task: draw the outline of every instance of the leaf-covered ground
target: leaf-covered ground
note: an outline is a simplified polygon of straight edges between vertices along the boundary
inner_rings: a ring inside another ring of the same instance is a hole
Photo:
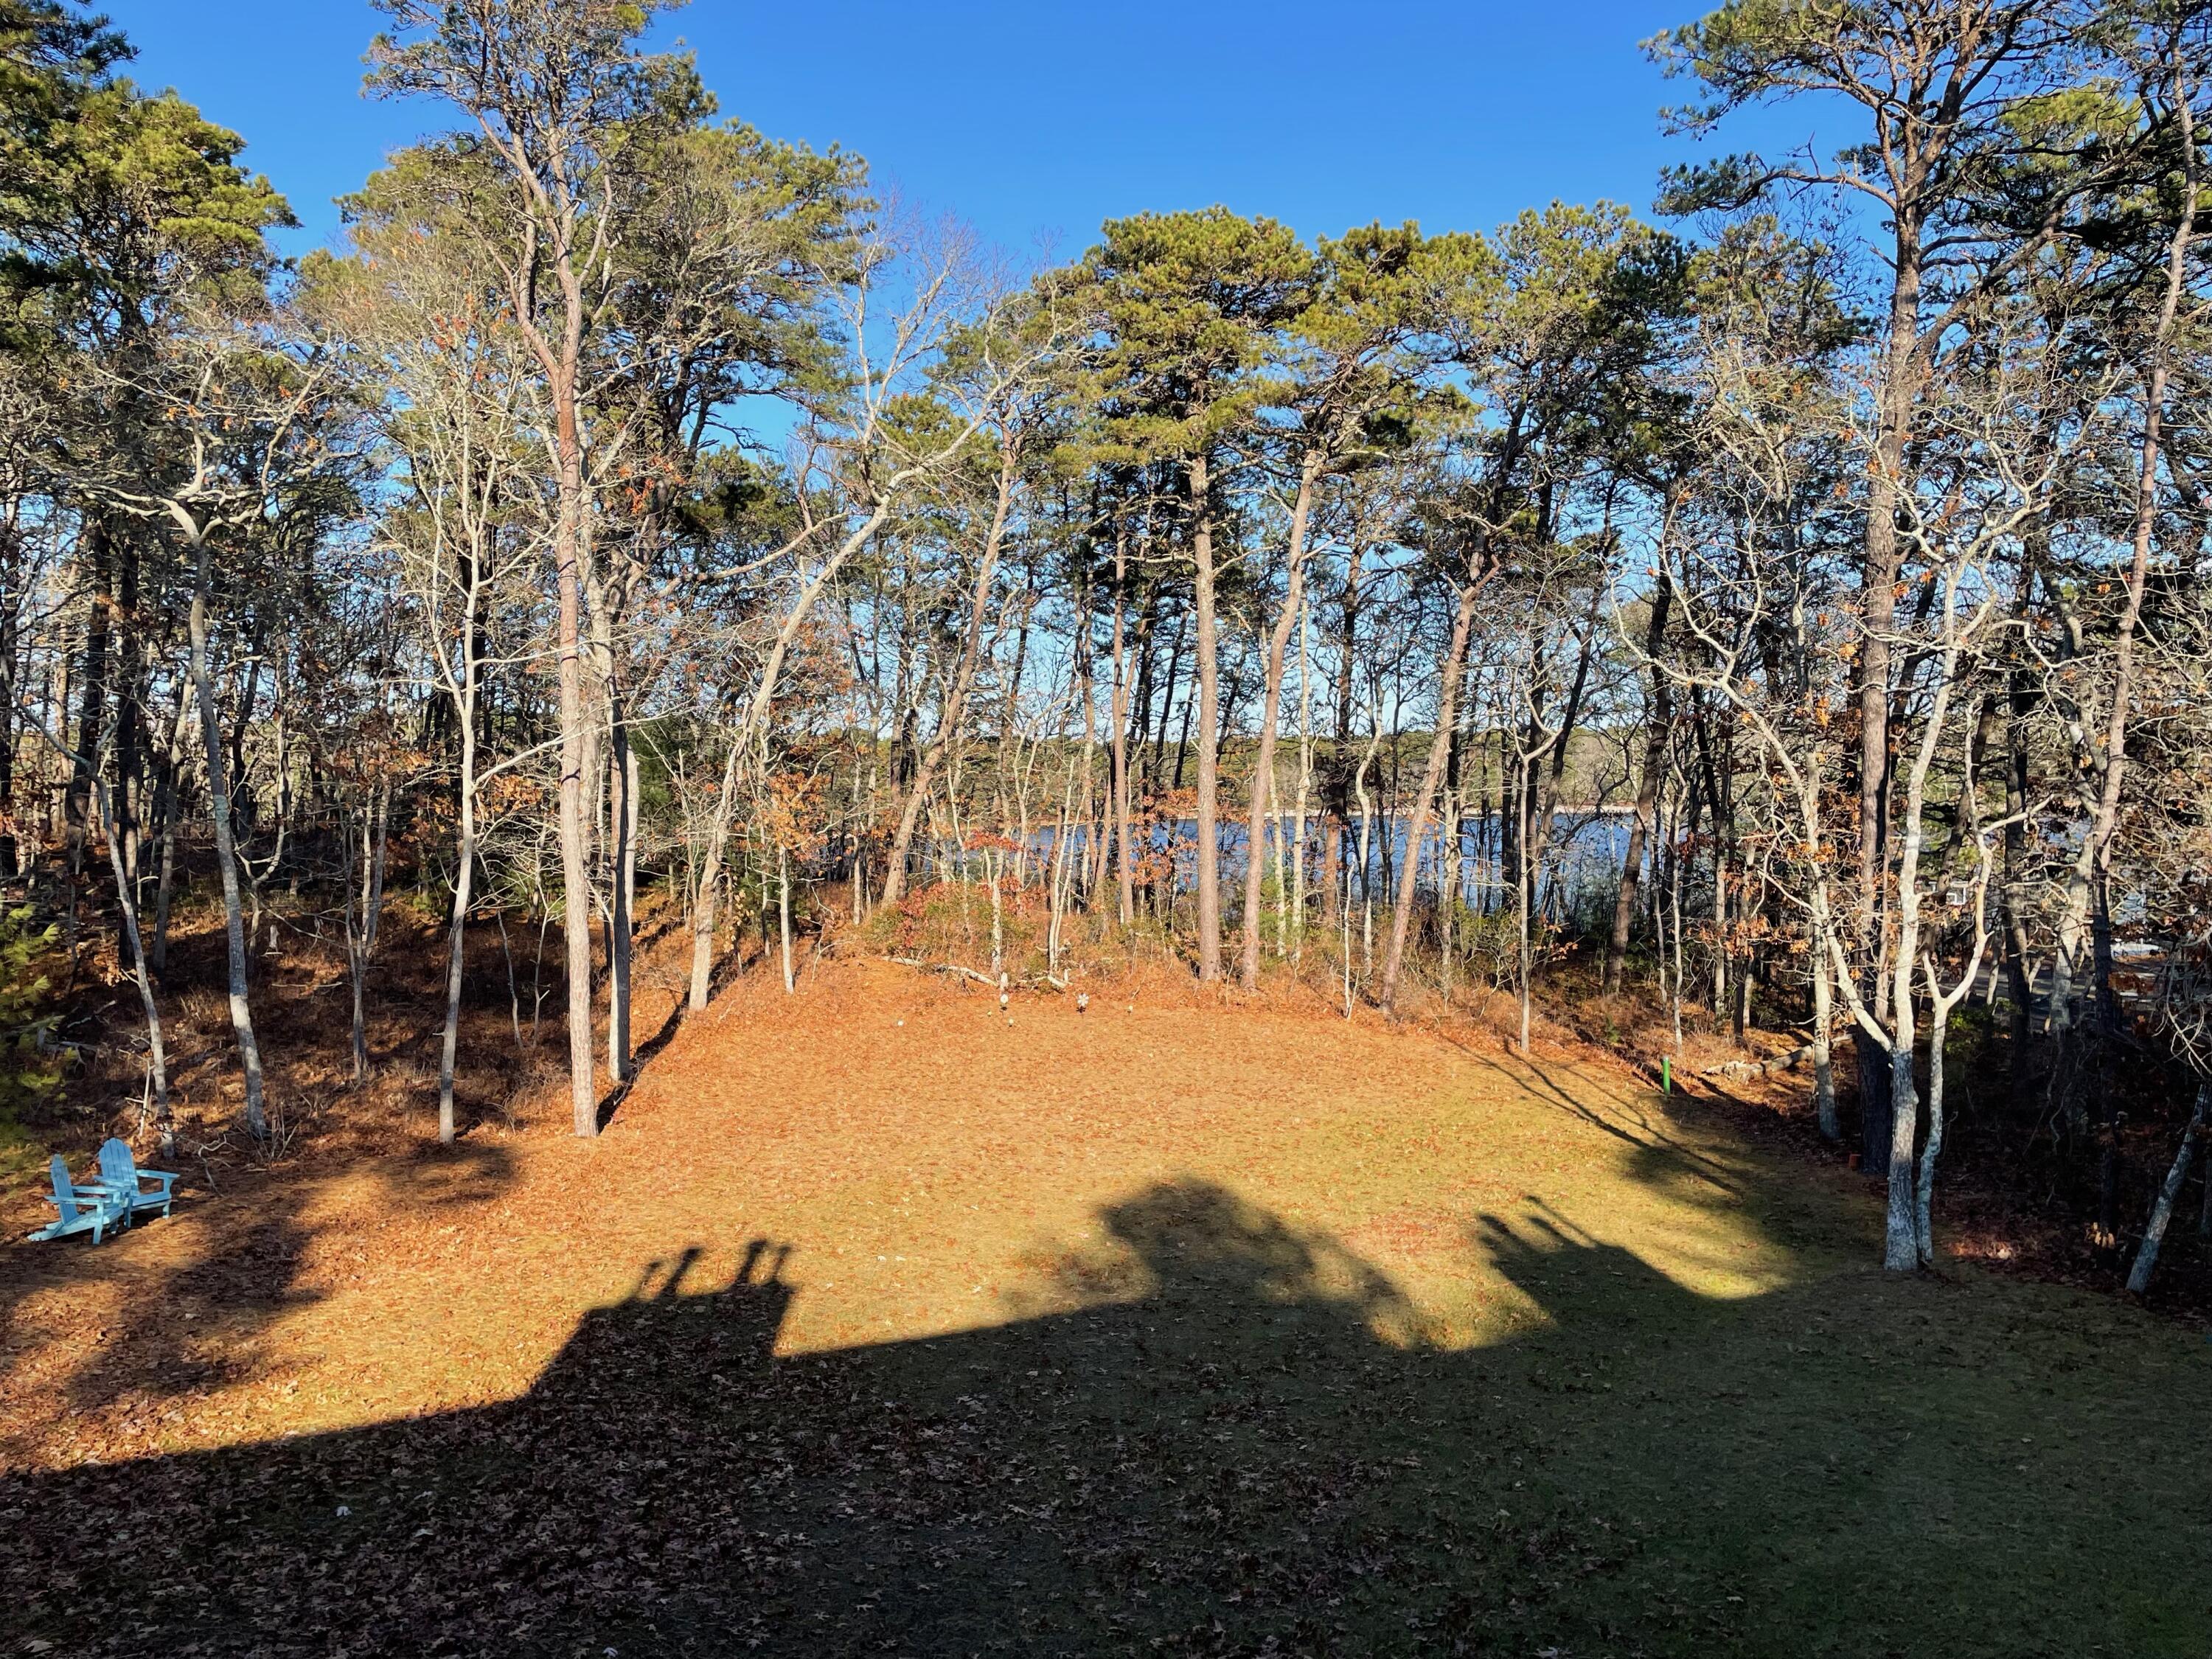
[[[2202,1454],[2212,1352],[2194,1333],[2065,1289],[1979,1277],[1891,1283],[1871,1268],[1871,1194],[1688,1107],[1671,1116],[1624,1075],[1564,1053],[1522,1060],[1440,1034],[1156,997],[1014,1006],[886,966],[830,968],[798,998],[748,981],[680,1029],[594,1144],[538,1126],[476,1132],[457,1152],[295,1165],[191,1196],[179,1217],[98,1249],[9,1246],[0,1260],[0,1652],[216,1654],[1232,1653],[2192,1655],[2212,1651],[2212,1473]]]

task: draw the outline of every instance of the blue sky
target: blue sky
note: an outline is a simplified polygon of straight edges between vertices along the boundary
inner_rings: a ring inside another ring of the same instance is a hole
[[[1492,1],[1147,0],[1093,7],[1053,0],[946,0],[927,6],[878,0],[696,0],[658,26],[658,39],[687,42],[724,107],[774,136],[857,150],[913,204],[957,215],[1012,250],[1079,253],[1107,216],[1211,204],[1279,217],[1310,236],[1375,219],[1419,218],[1428,228],[1486,228],[1525,206],[1606,197],[1648,211],[1659,167],[1698,151],[1661,133],[1657,109],[1686,90],[1662,81],[1638,52],[1638,40],[1695,15],[1699,0],[1555,0],[1531,4]],[[360,58],[378,20],[363,0],[105,0],[101,6],[140,47],[130,73],[149,88],[170,85],[249,141],[246,160],[288,194],[304,224],[293,251],[323,243],[337,222],[330,198],[356,185],[387,150],[443,122],[431,108],[362,99]],[[1796,114],[1748,125],[1729,144],[1804,137]]]

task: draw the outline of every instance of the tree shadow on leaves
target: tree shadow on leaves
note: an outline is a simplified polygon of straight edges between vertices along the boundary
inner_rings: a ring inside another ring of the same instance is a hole
[[[311,1247],[329,1228],[314,1216],[332,1183],[358,1173],[379,1183],[378,1209],[468,1210],[495,1200],[513,1180],[513,1158],[496,1143],[467,1144],[318,1171],[256,1170],[227,1178],[221,1190],[184,1189],[171,1219],[145,1218],[96,1248],[80,1238],[8,1249],[0,1278],[0,1346],[12,1364],[23,1352],[59,1345],[72,1355],[68,1372],[40,1385],[70,1413],[83,1413],[127,1404],[151,1416],[186,1407],[210,1389],[276,1377],[263,1340],[279,1318],[319,1298],[302,1273]],[[0,1426],[0,1455],[27,1459],[44,1425]],[[32,1305],[40,1310],[34,1344],[10,1340]]]

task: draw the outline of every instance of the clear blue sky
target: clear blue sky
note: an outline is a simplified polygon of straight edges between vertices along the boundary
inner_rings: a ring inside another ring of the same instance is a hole
[[[1486,228],[1528,205],[1607,197],[1647,212],[1660,165],[1697,151],[1660,133],[1658,107],[1685,94],[1643,61],[1638,41],[1696,15],[1701,0],[1126,0],[1096,5],[1066,0],[696,0],[659,26],[663,40],[684,40],[724,108],[774,136],[856,150],[915,204],[964,217],[993,240],[1024,252],[1045,238],[1060,256],[1079,253],[1107,216],[1224,203],[1240,212],[1274,216],[1310,236],[1374,219],[1419,218],[1428,228]],[[360,58],[377,20],[363,0],[105,0],[101,6],[140,48],[131,75],[149,89],[169,85],[249,141],[245,160],[288,195],[306,228],[289,240],[295,251],[326,240],[337,222],[330,198],[356,185],[387,151],[444,120],[428,108],[362,99]],[[1746,125],[1728,147],[1802,138],[1802,112]]]

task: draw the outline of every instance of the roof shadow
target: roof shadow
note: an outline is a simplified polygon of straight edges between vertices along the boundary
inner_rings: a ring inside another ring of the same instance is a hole
[[[1208,1182],[1180,1180],[1139,1191],[1100,1212],[1112,1249],[1066,1258],[1057,1310],[950,1335],[811,1354],[779,1352],[805,1261],[770,1240],[687,1249],[645,1265],[629,1297],[590,1313],[526,1395],[510,1401],[319,1436],[0,1481],[0,1631],[76,1653],[337,1654],[1383,1653],[1565,1654],[1869,1653],[2201,1652],[2209,1629],[2197,1583],[2212,1501],[2201,1458],[2124,1468],[2099,1437],[2069,1444],[2045,1425],[2094,1421],[2112,1379],[2091,1370],[2003,1370],[2018,1320],[1963,1320],[1954,1289],[1856,1276],[1729,1302],[1695,1295],[1640,1258],[1540,1212],[1471,1218],[1468,1250],[1541,1310],[1540,1325],[1494,1346],[1452,1352],[1430,1340],[1405,1292],[1341,1243]],[[2178,1445],[2201,1419],[2202,1357],[2146,1370],[2136,1345],[2129,1431]],[[2047,1431],[2053,1445],[2029,1458],[2019,1437]]]

